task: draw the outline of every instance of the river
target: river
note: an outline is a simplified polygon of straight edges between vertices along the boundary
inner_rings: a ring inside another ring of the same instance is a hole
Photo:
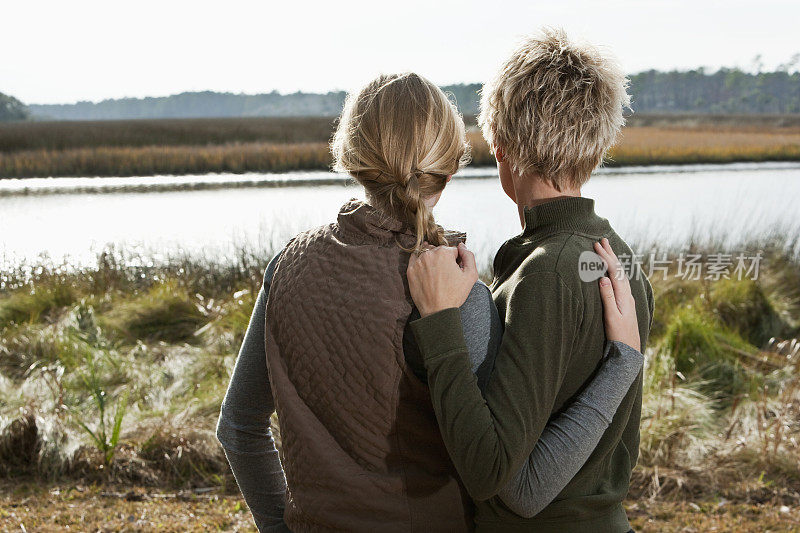
[[[175,250],[224,256],[240,246],[276,248],[299,231],[331,221],[344,200],[361,196],[361,189],[340,175],[323,172],[128,178],[75,178],[0,180],[0,257],[6,262],[33,261],[43,253],[58,262],[66,257],[72,264],[92,263],[98,251],[108,244],[137,248],[158,254]],[[636,246],[679,249],[697,241],[724,246],[753,245],[775,236],[785,236],[797,243],[800,232],[800,163],[758,163],[746,164],[600,169],[583,190],[583,194],[596,200],[596,212],[609,219],[620,235]],[[494,168],[469,169],[454,177],[434,213],[444,227],[468,232],[468,243],[481,260],[487,260],[503,241],[521,231],[515,207],[501,190]]]

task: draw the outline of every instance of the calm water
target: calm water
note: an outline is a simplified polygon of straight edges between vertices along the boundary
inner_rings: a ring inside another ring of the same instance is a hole
[[[361,195],[361,189],[328,172],[275,175],[156,177],[140,178],[29,180],[0,180],[0,256],[7,261],[32,260],[44,252],[57,261],[67,255],[74,263],[92,262],[97,251],[109,243],[140,247],[155,252],[179,249],[214,254],[228,254],[234,246],[279,246],[299,231],[331,221],[344,201]],[[673,167],[642,167],[634,169],[600,171],[584,189],[584,195],[596,199],[597,208],[627,241],[675,248],[685,245],[691,238],[715,238],[731,243],[760,240],[773,233],[800,234],[800,165],[776,163]],[[437,220],[446,227],[468,232],[470,245],[484,261],[505,240],[521,231],[514,206],[503,193],[492,169],[470,169],[448,186],[436,211]]]

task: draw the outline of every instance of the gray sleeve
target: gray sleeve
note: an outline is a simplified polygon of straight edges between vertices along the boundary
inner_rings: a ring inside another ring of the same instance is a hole
[[[472,370],[476,374],[479,387],[482,393],[488,382],[500,344],[502,335],[502,323],[488,287],[478,280],[473,287],[464,304],[460,307],[462,324]],[[406,325],[403,338],[403,349],[405,358],[415,375],[427,384],[427,376],[418,345],[410,326],[411,322],[420,318],[419,310],[414,307]]]
[[[641,370],[644,358],[640,352],[622,343],[614,341],[607,345],[605,358],[594,378],[569,407],[548,423],[526,463],[498,495],[510,510],[524,517],[529,518],[539,513],[555,498],[578,472],[592,453],[610,424],[616,411]]]
[[[478,281],[473,287],[465,303],[460,307],[462,324],[465,342],[468,349],[472,370],[476,375],[479,389],[483,392],[487,384],[493,368],[502,337],[502,324],[490,291],[486,285]]]
[[[607,345],[604,360],[593,380],[567,409],[549,421],[528,459],[508,484],[497,494],[513,512],[525,517],[531,517],[541,511],[558,495],[577,473],[592,453],[608,427],[616,411],[641,370],[643,363],[642,354],[622,343],[612,342]],[[468,349],[471,366],[477,377],[479,387],[483,392],[490,377],[502,337],[502,323],[488,287],[478,281],[460,310],[465,343]]]
[[[269,288],[277,259],[277,255],[266,269],[264,283],[258,295],[221,409],[215,434],[222,445],[237,483],[251,511],[260,532],[281,532],[288,531],[283,520],[286,489],[286,482],[270,426],[270,418],[275,410],[266,362],[265,339],[265,313]]]

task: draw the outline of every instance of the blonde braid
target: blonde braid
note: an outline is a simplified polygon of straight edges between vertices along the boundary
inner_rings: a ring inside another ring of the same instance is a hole
[[[335,170],[349,173],[363,186],[374,207],[382,210],[414,228],[416,235],[415,250],[419,250],[425,241],[435,245],[445,244],[444,235],[425,202],[443,190],[450,176],[467,163],[469,150],[463,122],[454,105],[440,89],[424,78],[412,73],[377,77],[356,94],[348,96],[338,127],[331,144]]]

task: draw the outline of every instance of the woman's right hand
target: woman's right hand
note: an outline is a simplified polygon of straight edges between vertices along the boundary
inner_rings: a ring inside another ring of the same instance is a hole
[[[618,341],[628,345],[636,350],[641,352],[641,345],[635,301],[632,295],[629,280],[619,260],[611,248],[608,239],[603,238],[600,243],[594,243],[595,252],[604,260],[608,270],[608,275],[600,278],[599,283],[603,306],[606,336],[609,341]]]

